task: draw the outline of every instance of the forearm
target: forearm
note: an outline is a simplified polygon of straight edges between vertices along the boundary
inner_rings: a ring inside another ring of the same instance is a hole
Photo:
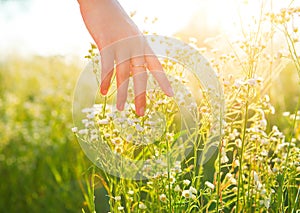
[[[118,2],[117,0],[77,0],[80,6],[80,10],[85,23],[90,33],[99,46],[99,42],[104,40],[108,40],[110,36],[104,31],[110,32],[115,31],[117,27],[122,27],[126,28],[126,26],[131,26],[128,28],[135,28],[136,26]]]
[[[90,12],[94,13],[96,12],[103,17],[112,18],[114,17],[112,16],[118,15],[118,14],[123,16],[126,17],[128,16],[122,7],[117,0],[77,0],[80,6],[81,11],[84,12]],[[115,12],[113,13],[110,12]]]

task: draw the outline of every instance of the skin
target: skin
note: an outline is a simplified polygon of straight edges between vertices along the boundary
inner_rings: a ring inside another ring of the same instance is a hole
[[[166,95],[171,96],[175,95],[159,61],[147,43],[139,29],[116,0],[78,0],[80,6],[80,10],[85,24],[88,30],[95,42],[100,52],[102,68],[100,90],[103,95],[106,95],[109,89],[114,70],[116,71],[117,89],[117,109],[123,111],[127,96],[129,77],[133,77],[135,97],[135,106],[137,115],[143,116],[145,111],[146,105],[147,70],[148,69],[155,78]],[[116,69],[113,68],[116,63]]]

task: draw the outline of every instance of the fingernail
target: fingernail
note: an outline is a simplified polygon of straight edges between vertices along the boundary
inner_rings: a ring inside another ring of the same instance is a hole
[[[117,108],[119,111],[123,111],[124,107],[124,105],[120,103],[121,104],[117,104]]]
[[[140,107],[138,110],[138,114],[139,116],[143,116],[144,114],[145,108],[144,107]]]
[[[172,87],[169,87],[165,90],[167,91],[167,95],[171,97],[175,95],[174,94]]]
[[[101,89],[101,91],[102,95],[106,95],[108,91],[107,89]]]

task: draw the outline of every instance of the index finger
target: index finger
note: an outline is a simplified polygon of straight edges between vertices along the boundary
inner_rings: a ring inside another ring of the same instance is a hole
[[[162,66],[160,62],[149,46],[146,47],[147,51],[147,55],[145,55],[145,59],[149,70],[157,81],[159,85],[166,95],[170,96],[170,97],[174,96],[174,93],[170,83]]]

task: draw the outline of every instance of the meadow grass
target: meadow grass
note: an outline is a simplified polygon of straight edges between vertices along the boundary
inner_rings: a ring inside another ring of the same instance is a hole
[[[229,43],[230,48],[225,50],[207,49],[198,49],[206,56],[219,75],[219,79],[224,88],[226,107],[223,135],[217,154],[208,162],[202,166],[197,165],[197,149],[203,149],[195,144],[195,152],[180,162],[174,162],[171,166],[168,161],[165,172],[154,174],[147,180],[136,181],[114,177],[104,172],[87,160],[71,130],[73,126],[71,110],[73,92],[81,67],[73,61],[69,62],[60,57],[35,57],[21,58],[14,55],[0,60],[0,181],[0,212],[167,212],[295,212],[299,211],[300,155],[300,127],[299,56],[297,48],[299,35],[298,26],[289,27],[292,19],[300,13],[299,8],[288,8],[275,13],[267,14],[237,42]],[[123,147],[118,142],[125,143],[111,122],[111,107],[92,117],[97,125],[93,127],[98,133],[93,132],[93,138],[87,138],[86,143],[94,143],[96,136],[100,138],[112,132],[105,140],[113,151],[133,158],[140,158],[139,152],[130,153],[138,147],[127,145]],[[171,126],[173,122],[168,122],[167,131],[159,141],[151,147],[143,147],[148,157],[152,155],[151,148],[158,153],[165,153],[179,136]],[[210,117],[210,106],[204,97],[202,102],[198,102],[197,111],[201,112],[202,126],[197,133],[204,144],[206,135],[209,130],[209,122],[203,118]],[[286,43],[284,50],[273,49],[274,35],[279,33]],[[162,103],[172,108],[173,102],[158,92],[152,101]],[[163,65],[167,71],[178,72],[178,66],[167,60]],[[176,120],[172,112],[165,110],[163,104],[158,104],[157,109],[164,110],[170,121]],[[131,108],[126,119],[137,119]],[[137,128],[145,131],[146,126],[141,126]],[[75,133],[82,137],[86,134]],[[100,104],[106,103],[102,98]]]
[[[298,26],[293,25],[300,13],[300,8],[282,8],[278,13],[264,13],[263,8],[259,17],[254,17],[253,26],[243,29],[242,37],[237,41],[227,41],[229,49],[198,49],[209,58],[211,64],[219,75],[219,79],[224,88],[226,113],[223,122],[223,136],[219,144],[218,152],[207,165],[197,164],[198,152],[203,152],[207,142],[206,136],[210,130],[209,126],[204,125],[208,120],[201,120],[206,117],[209,121],[211,110],[209,102],[200,91],[198,95],[203,99],[203,103],[199,102],[196,111],[200,113],[199,120],[200,126],[195,135],[203,140],[194,140],[194,152],[181,161],[172,164],[170,160],[162,161],[159,157],[178,141],[178,133],[167,123],[163,134],[158,140],[153,138],[156,142],[152,149],[159,153],[149,151],[149,146],[141,148],[132,137],[128,138],[121,134],[117,128],[115,120],[116,111],[109,104],[106,99],[102,100],[94,107],[82,110],[87,113],[83,123],[86,127],[75,132],[84,143],[95,148],[100,147],[99,143],[104,143],[117,155],[138,160],[140,151],[151,159],[157,159],[158,164],[167,166],[164,171],[145,176],[149,179],[142,181],[129,180],[115,177],[105,171],[93,173],[92,177],[98,177],[106,187],[111,212],[296,212],[300,209],[299,202],[300,189],[299,184],[300,166],[299,139],[299,106],[300,102],[299,89],[299,57],[296,46],[299,37]],[[144,135],[149,133],[148,127],[142,121],[150,119],[152,114],[151,110],[159,110],[158,101],[166,104],[168,109],[174,109],[171,102],[161,95],[149,96],[149,114],[142,120],[134,115],[134,111],[131,107],[125,109],[125,118],[121,113],[121,123],[128,122],[136,129],[141,131]],[[288,80],[289,83],[294,82],[293,95],[283,96],[289,104],[289,112],[280,113],[284,106],[277,101],[278,93],[270,99],[270,95],[278,92],[277,86],[283,82],[274,83],[274,79],[281,71],[290,72],[295,80]],[[190,83],[173,62],[168,60],[162,62],[166,72],[172,76],[180,76],[181,84]],[[278,37],[285,39],[286,44],[276,49],[273,44]],[[173,123],[172,110],[163,113]],[[178,60],[183,59],[190,56],[178,51]],[[91,54],[88,58],[92,59],[95,67],[100,67],[93,58],[98,56]],[[187,101],[176,100],[180,103],[191,103]],[[89,53],[93,53],[93,47]],[[276,108],[281,109],[277,113]],[[194,42],[190,45],[196,46]],[[104,106],[109,105],[109,109]],[[186,144],[184,140],[180,142]]]
[[[70,109],[74,84],[76,83],[76,76],[80,71],[80,67],[73,63],[67,63],[60,57],[35,57],[21,58],[14,55],[1,62],[0,71],[0,121],[0,139],[0,162],[1,185],[0,194],[0,212],[75,212],[84,207],[84,200],[79,184],[83,179],[83,174],[88,166],[88,162],[82,152],[70,129],[72,125],[72,113]]]

